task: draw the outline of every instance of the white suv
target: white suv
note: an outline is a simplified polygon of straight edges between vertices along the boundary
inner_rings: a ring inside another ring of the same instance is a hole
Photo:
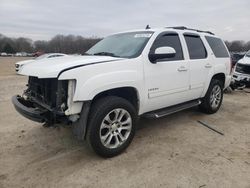
[[[231,65],[228,51],[223,41],[212,33],[198,30],[189,29],[185,27],[174,27],[170,28],[137,30],[119,33],[106,37],[89,50],[84,56],[58,58],[54,59],[45,59],[36,63],[29,64],[20,70],[20,74],[29,76],[28,87],[21,96],[13,96],[12,101],[17,111],[33,121],[44,122],[49,125],[56,123],[68,123],[72,125],[74,133],[81,139],[86,139],[95,152],[104,157],[111,157],[117,155],[127,148],[134,136],[136,124],[138,117],[159,118],[175,112],[195,106],[199,106],[202,111],[210,114],[215,112],[220,108],[223,97],[223,89],[229,85],[231,79],[230,74]]]

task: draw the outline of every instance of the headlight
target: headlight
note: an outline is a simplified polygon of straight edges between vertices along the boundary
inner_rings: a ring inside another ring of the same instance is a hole
[[[68,100],[67,101],[69,107],[73,101],[73,99],[75,92],[76,84],[76,80],[69,80],[68,83]]]

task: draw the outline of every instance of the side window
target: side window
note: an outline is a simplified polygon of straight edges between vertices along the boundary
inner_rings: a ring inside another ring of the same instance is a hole
[[[207,36],[205,36],[206,39],[214,54],[217,58],[224,58],[229,57],[229,55],[225,46],[222,40],[218,38]]]
[[[183,53],[182,48],[178,34],[166,34],[157,38],[153,44],[150,51],[154,52],[156,48],[163,47],[171,47],[175,49],[176,53],[175,57],[171,58],[166,58],[159,61],[168,61],[183,60]]]
[[[207,53],[203,43],[200,37],[201,36],[191,35],[184,35],[186,42],[188,48],[189,54],[190,59],[203,59],[207,57]]]

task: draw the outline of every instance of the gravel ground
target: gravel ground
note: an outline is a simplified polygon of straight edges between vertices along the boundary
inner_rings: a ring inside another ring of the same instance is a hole
[[[140,120],[137,133],[131,145],[122,155],[109,159],[103,159],[97,156],[87,148],[86,143],[76,140],[72,134],[70,127],[43,128],[40,124],[27,120],[17,113],[13,107],[10,100],[14,94],[21,94],[27,81],[27,77],[15,75],[14,64],[23,58],[0,57],[0,184],[0,188],[11,187],[106,187],[112,188],[121,187],[173,187],[184,188],[215,187],[250,188],[250,94],[243,91],[233,92],[225,95],[223,105],[219,112],[213,115],[206,115],[199,112],[196,108],[177,113],[158,120]],[[199,124],[198,120],[205,122],[225,134],[223,136]]]

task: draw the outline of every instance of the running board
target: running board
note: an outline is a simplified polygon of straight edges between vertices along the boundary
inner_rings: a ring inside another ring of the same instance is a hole
[[[160,118],[177,112],[190,108],[197,106],[201,104],[201,100],[194,100],[192,101],[191,101],[176,105],[165,108],[158,110],[146,113],[142,115],[143,117],[150,118]]]

